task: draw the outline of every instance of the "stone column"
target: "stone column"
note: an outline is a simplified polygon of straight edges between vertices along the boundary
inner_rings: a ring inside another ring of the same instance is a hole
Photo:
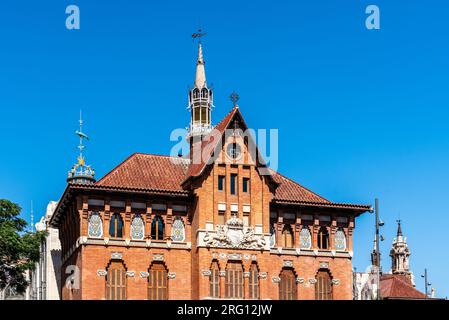
[[[171,230],[173,218],[172,213],[172,203],[170,202],[168,203],[167,204],[167,212],[165,222],[165,239],[167,240],[171,240]]]

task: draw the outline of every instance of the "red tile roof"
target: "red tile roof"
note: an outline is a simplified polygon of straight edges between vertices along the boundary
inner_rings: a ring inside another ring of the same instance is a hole
[[[278,183],[278,187],[276,188],[274,197],[276,200],[293,201],[304,201],[318,203],[330,203],[330,201],[322,197],[308,189],[279,173],[272,171],[274,180]]]
[[[139,153],[135,153],[117,166],[92,186],[81,185],[82,188],[103,189],[111,189],[119,191],[147,191],[163,193],[173,193],[187,195],[188,191],[183,189],[182,184],[185,179],[188,175],[189,167],[189,159],[174,157]],[[368,210],[369,206],[333,203],[279,173],[272,171],[272,177],[278,185],[275,191],[274,200],[280,203],[291,203],[315,206],[334,207],[364,210]]]
[[[143,191],[174,193],[187,195],[188,191],[184,188],[187,182],[191,178],[201,175],[206,167],[211,155],[205,161],[198,164],[190,164],[189,158],[182,158],[149,154],[135,153],[125,160],[93,185],[92,188],[97,189],[108,189],[134,191],[142,192]],[[366,211],[370,209],[370,206],[337,203],[333,203],[286,177],[270,169],[270,178],[274,183],[275,187],[274,201],[279,203],[302,204],[306,205],[355,209],[361,211]],[[218,135],[211,139],[206,138],[201,142],[202,149],[213,150],[217,147],[222,135],[229,126],[231,121],[235,116],[239,116],[242,122],[243,127],[247,127],[238,107],[234,107],[215,127],[215,129],[209,136]]]
[[[184,179],[189,166],[189,160],[183,158],[157,155],[136,153],[129,157],[106,175],[94,184],[95,186],[102,187],[155,191],[179,192],[183,193],[187,192],[181,187],[181,183]]]
[[[417,290],[412,284],[410,278],[404,275],[390,274],[384,274],[381,278],[380,284],[381,294],[382,299],[425,299],[425,294]]]

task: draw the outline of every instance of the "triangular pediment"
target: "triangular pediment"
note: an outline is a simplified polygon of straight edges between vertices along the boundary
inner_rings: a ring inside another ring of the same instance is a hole
[[[193,145],[190,157],[191,162],[189,168],[186,179],[182,185],[187,186],[191,181],[202,176],[211,165],[218,163],[225,163],[229,161],[233,164],[255,165],[261,175],[266,175],[271,183],[275,186],[277,185],[276,181],[272,178],[272,171],[270,171],[255,142],[253,135],[249,129],[243,117],[239,107],[235,106],[214,128],[211,132],[200,141],[193,142]],[[234,140],[236,145],[240,148],[240,152],[244,153],[246,158],[242,162],[241,158],[235,161],[230,156],[230,140]]]

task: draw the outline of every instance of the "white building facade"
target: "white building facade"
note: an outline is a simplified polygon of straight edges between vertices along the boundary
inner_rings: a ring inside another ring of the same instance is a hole
[[[40,259],[35,268],[29,276],[30,285],[27,291],[27,300],[60,300],[60,285],[61,251],[61,247],[59,239],[58,229],[49,227],[48,223],[57,205],[57,201],[50,201],[47,207],[46,213],[36,225],[35,224],[36,231],[46,231],[48,236],[41,242],[40,249]]]

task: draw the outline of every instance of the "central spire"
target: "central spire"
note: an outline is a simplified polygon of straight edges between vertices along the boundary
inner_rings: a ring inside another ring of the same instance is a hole
[[[392,273],[397,274],[410,275],[411,273],[409,267],[409,261],[410,251],[407,244],[406,239],[403,235],[401,226],[401,222],[399,219],[397,222],[398,224],[397,237],[394,239],[392,247],[390,251],[390,255],[392,259]]]
[[[206,80],[204,61],[203,57],[202,46],[201,41],[198,45],[198,56],[196,69],[195,84],[194,82],[195,87],[200,88],[207,87]]]
[[[195,77],[194,86],[189,92],[189,107],[191,114],[188,138],[192,146],[193,141],[192,138],[197,137],[199,141],[212,130],[211,121],[211,109],[213,106],[213,91],[207,87],[205,68],[205,64],[203,54],[203,49],[201,39],[205,34],[199,29],[198,33],[193,33],[192,38],[198,38],[198,52]]]

